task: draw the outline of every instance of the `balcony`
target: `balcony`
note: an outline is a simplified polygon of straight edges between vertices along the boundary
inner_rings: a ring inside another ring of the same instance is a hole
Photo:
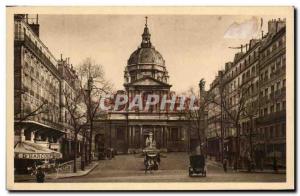
[[[283,111],[275,112],[271,113],[267,115],[259,117],[257,120],[257,122],[262,124],[263,123],[274,123],[280,121],[285,121],[286,119],[286,112],[285,110],[281,110]]]
[[[42,118],[42,122],[40,122],[54,129],[59,130],[63,130],[63,128],[62,124],[54,122],[53,121],[46,118]]]
[[[47,65],[50,69],[55,70],[56,70],[55,66],[50,60],[32,41],[27,35],[24,35],[24,45],[39,59],[42,63]]]
[[[47,141],[39,140],[35,140],[35,143],[40,145],[41,146],[46,147],[44,148],[49,148],[49,142]]]

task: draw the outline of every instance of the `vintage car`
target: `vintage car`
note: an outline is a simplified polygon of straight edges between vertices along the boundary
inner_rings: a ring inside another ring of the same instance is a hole
[[[205,157],[202,155],[191,155],[190,158],[189,175],[190,177],[195,176],[206,176],[206,173],[207,169],[206,171]]]

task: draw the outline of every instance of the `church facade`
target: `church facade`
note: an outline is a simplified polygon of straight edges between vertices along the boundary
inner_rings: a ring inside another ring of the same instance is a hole
[[[191,147],[191,143],[195,137],[189,130],[188,122],[184,117],[182,113],[169,110],[168,107],[162,109],[160,106],[161,98],[156,105],[151,105],[147,111],[137,108],[132,110],[114,111],[108,112],[106,119],[100,119],[95,121],[94,135],[93,140],[93,150],[96,154],[105,148],[114,148],[117,153],[136,153],[141,152],[146,145],[146,140],[149,134],[153,134],[153,138],[156,143],[156,147],[162,151],[188,151]],[[130,99],[138,95],[144,98],[148,95],[158,95],[160,98],[164,96],[169,98],[175,93],[171,91],[171,85],[169,83],[169,77],[164,58],[162,56],[151,43],[151,35],[146,22],[142,36],[142,41],[139,47],[129,57],[124,73],[124,90],[119,92],[127,95]]]

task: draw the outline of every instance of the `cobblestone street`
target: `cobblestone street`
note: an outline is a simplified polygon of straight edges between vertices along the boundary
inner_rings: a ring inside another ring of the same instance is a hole
[[[188,164],[189,166],[188,154],[184,153],[167,153],[161,160],[160,170],[150,173],[144,174],[143,158],[140,154],[132,155],[119,155],[111,160],[102,160],[98,166],[87,175],[79,177],[66,178],[51,180],[47,180],[47,182],[188,182],[192,181],[211,182],[285,182],[285,174],[261,173],[256,173],[236,172],[229,170],[226,174],[219,165],[214,162],[210,161],[207,162],[207,177],[188,177]]]

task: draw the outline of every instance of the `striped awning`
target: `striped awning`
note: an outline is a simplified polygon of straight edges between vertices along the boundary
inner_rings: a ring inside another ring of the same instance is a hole
[[[30,142],[23,141],[18,143],[17,143],[14,149],[15,158],[18,159],[34,159],[39,160],[54,159],[58,159],[62,158],[62,154],[53,150],[49,149],[37,144]]]

